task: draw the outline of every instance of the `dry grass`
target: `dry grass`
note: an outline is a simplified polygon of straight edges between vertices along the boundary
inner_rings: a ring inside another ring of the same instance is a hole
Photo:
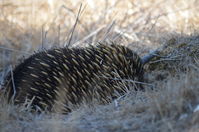
[[[55,47],[62,47],[68,44],[72,30],[74,29],[73,35],[71,41],[71,46],[85,46],[86,43],[94,44],[98,42],[112,41],[119,44],[125,45],[138,52],[141,56],[158,47],[164,44],[169,44],[169,48],[161,53],[161,57],[157,57],[145,67],[146,71],[146,78],[148,83],[152,84],[154,90],[150,90],[151,87],[145,86],[148,91],[135,93],[132,91],[125,96],[107,105],[95,105],[90,108],[86,103],[68,115],[42,114],[38,115],[27,111],[22,107],[15,106],[6,104],[2,96],[0,102],[0,131],[26,131],[31,132],[42,131],[46,132],[51,131],[114,131],[141,131],[145,132],[152,131],[185,131],[194,132],[199,131],[198,123],[199,113],[195,108],[199,105],[199,57],[199,29],[199,6],[199,1],[195,0],[169,0],[165,1],[161,0],[113,0],[109,1],[103,0],[87,0],[83,1],[79,0],[74,1],[66,0],[59,1],[51,0],[22,0],[2,0],[0,4],[0,67],[0,83],[10,64],[13,65],[19,63],[18,59],[23,56],[27,57],[35,51]],[[82,2],[82,9],[75,28],[74,27],[79,7]]]

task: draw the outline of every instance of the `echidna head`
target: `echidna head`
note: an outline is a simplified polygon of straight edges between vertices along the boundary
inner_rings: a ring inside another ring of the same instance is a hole
[[[127,59],[130,63],[129,63],[132,73],[132,78],[133,78],[135,82],[137,87],[136,90],[144,90],[143,86],[141,84],[144,80],[144,74],[143,65],[140,58],[135,52],[131,51],[130,51],[125,54],[125,55]]]

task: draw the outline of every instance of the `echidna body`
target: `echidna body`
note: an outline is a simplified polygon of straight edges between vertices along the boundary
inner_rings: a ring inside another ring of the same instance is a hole
[[[91,100],[93,97],[97,97],[101,102],[105,103],[110,101],[110,98],[116,97],[117,93],[124,93],[125,90],[118,86],[122,79],[133,79],[138,78],[138,81],[142,81],[143,73],[143,66],[140,59],[138,55],[131,50],[123,46],[119,45],[110,45],[105,45],[91,46],[84,48],[64,48],[54,49],[37,53],[31,56],[22,63],[17,66],[13,71],[13,74],[10,73],[5,84],[6,92],[9,101],[13,100],[15,104],[21,104],[28,100],[31,101],[33,108],[39,108],[43,110],[48,109],[46,110],[64,113],[70,111],[70,105],[74,105],[81,104],[82,102]]]

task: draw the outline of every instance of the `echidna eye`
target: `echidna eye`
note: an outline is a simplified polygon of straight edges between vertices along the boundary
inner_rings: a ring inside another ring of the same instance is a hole
[[[128,52],[125,54],[125,56],[128,60],[129,59],[134,59],[135,55],[136,54],[132,51]]]

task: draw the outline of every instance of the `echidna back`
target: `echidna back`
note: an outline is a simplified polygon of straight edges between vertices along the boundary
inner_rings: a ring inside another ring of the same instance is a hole
[[[138,81],[142,81],[143,71],[143,67],[140,59],[138,55],[127,48],[123,46],[117,45],[100,45],[96,46],[92,46],[85,48],[64,48],[54,49],[37,53],[31,56],[22,63],[15,68],[13,72],[13,81],[10,73],[7,79],[7,84],[5,85],[7,90],[8,100],[11,100],[14,94],[14,104],[21,104],[28,100],[31,102],[34,109],[38,108],[43,110],[47,109],[48,110],[62,113],[70,111],[70,106],[80,104],[85,101],[87,102],[96,97],[102,102],[105,103],[110,101],[110,99],[115,97],[117,92],[123,94],[125,90],[120,87],[122,80],[127,79],[133,79],[138,78]]]

